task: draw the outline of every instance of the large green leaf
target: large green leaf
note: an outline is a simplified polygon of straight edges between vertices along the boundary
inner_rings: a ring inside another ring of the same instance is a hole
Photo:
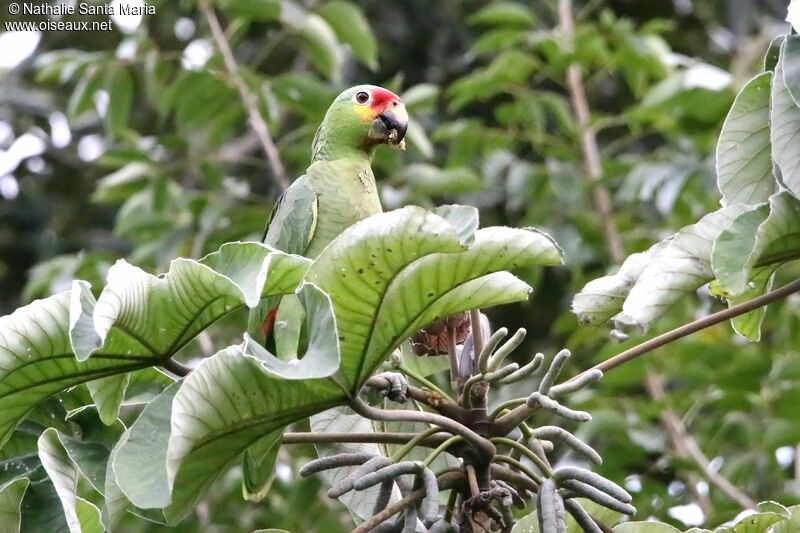
[[[772,171],[772,161],[770,149],[770,140],[769,117],[771,71],[757,76],[748,82],[738,95],[723,125],[716,151],[717,177],[718,186],[722,195],[722,206],[738,203],[755,204],[765,201],[773,193],[776,184]]]
[[[680,533],[680,531],[671,525],[659,522],[651,521],[644,521],[640,522],[630,522],[618,525],[614,529],[614,533]]]
[[[695,224],[685,227],[675,234],[645,268],[628,295],[623,305],[622,312],[616,319],[617,324],[622,327],[634,326],[646,329],[671,306],[681,298],[691,293],[713,278],[711,263],[712,246],[719,234],[740,214],[749,208],[743,204],[734,204],[707,215]]]
[[[275,468],[278,454],[281,444],[282,430],[276,430],[266,435],[247,449],[243,455],[242,472],[242,489],[244,498],[251,501],[262,501],[269,491],[275,476]]]
[[[107,71],[104,83],[104,87],[109,96],[108,104],[105,115],[105,122],[107,131],[111,137],[117,137],[127,128],[131,111],[134,89],[132,76],[126,66],[114,66]]]
[[[320,14],[332,28],[341,41],[350,45],[354,56],[374,71],[378,67],[377,58],[377,42],[369,23],[361,9],[353,3],[345,0],[336,0],[323,4],[319,9]]]
[[[655,258],[669,242],[665,241],[656,244],[644,252],[632,254],[624,261],[617,272],[588,282],[573,298],[571,310],[577,315],[581,323],[589,325],[597,325],[605,322],[620,312],[624,302],[634,285],[650,262]]]
[[[141,508],[158,507],[161,502],[170,500],[170,488],[167,481],[165,469],[172,402],[180,387],[180,381],[168,386],[163,392],[147,405],[135,422],[126,432],[112,451],[111,468],[117,485],[131,503]]]
[[[758,267],[777,266],[784,262],[800,257],[800,201],[785,190],[770,197],[769,202],[741,214],[719,236],[714,246],[712,256],[712,266],[715,276],[724,289],[732,295],[738,295],[748,290],[748,285],[754,276],[754,270]]]
[[[458,230],[438,216],[417,207],[406,208],[374,216],[349,228],[323,251],[310,268],[306,278],[330,295],[336,316],[341,347],[342,374],[354,395],[377,366],[403,341],[421,327],[440,317],[468,309],[525,299],[531,288],[503,270],[536,265],[561,264],[561,252],[552,240],[541,232],[500,227],[485,228],[475,232],[474,241],[468,248],[461,243]]]
[[[575,499],[591,516],[610,528],[622,518],[622,514],[604,507],[584,498]],[[513,526],[512,533],[540,533],[537,512],[535,511],[521,519]],[[577,523],[571,515],[567,514],[566,521],[567,529],[567,533],[583,533],[583,530]]]
[[[168,273],[156,277],[120,259],[109,271],[107,283],[96,303],[84,283],[80,292],[73,290],[71,339],[77,359],[84,360],[101,348],[106,352],[147,357],[158,360],[171,356],[198,333],[235,307],[245,304],[254,308],[263,297],[293,292],[310,263],[307,259],[282,253],[260,243],[230,243],[199,261],[180,258],[172,262]]]
[[[38,300],[0,319],[0,410],[4,414],[0,421],[0,443],[5,443],[21,419],[37,404],[51,395],[76,384],[93,379],[137,369],[154,364],[155,360],[149,357],[130,356],[124,352],[115,354],[100,352],[85,362],[77,362],[70,346],[68,333],[69,323],[70,293],[66,292],[42,300]]]
[[[800,195],[800,145],[797,141],[800,130],[800,109],[786,85],[784,74],[784,65],[790,62],[795,63],[800,60],[800,47],[793,46],[787,49],[788,42],[799,40],[800,36],[787,36],[781,47],[781,56],[776,66],[772,84],[771,100],[772,104],[770,112],[772,151],[774,160],[780,171],[779,178],[784,186],[796,196]]]
[[[23,477],[5,483],[0,486],[0,533],[19,533],[21,517],[20,512],[22,499],[30,482],[28,478]]]
[[[17,424],[31,408],[49,396],[76,384],[156,365],[175,353],[204,328],[240,305],[256,306],[262,297],[293,292],[310,264],[308,259],[283,253],[258,243],[232,243],[198,261],[179,259],[172,262],[169,272],[160,276],[153,276],[121,260],[108,271],[108,283],[96,301],[86,282],[74,282],[72,291],[34,302],[0,319],[0,410],[5,414],[0,421],[0,445],[6,441]],[[125,384],[123,380],[104,382],[92,387],[95,400],[105,421],[113,421]]]
[[[782,64],[784,75],[784,80],[786,87],[796,104],[800,106],[800,60],[800,38],[796,35],[790,35],[785,37],[785,43],[782,54],[785,59]],[[784,39],[782,36],[775,39]]]
[[[79,471],[70,458],[60,440],[60,436],[57,430],[52,427],[42,433],[39,440],[39,455],[43,465],[54,486],[62,505],[70,533],[87,533],[95,530],[91,527],[84,529],[84,523],[92,518],[89,513],[83,512],[83,521],[79,516],[76,508]]]
[[[777,523],[773,528],[773,533],[791,533],[796,531],[800,531],[800,505],[795,505],[787,509],[790,515],[789,519],[786,521]]]
[[[310,420],[310,428],[313,433],[335,433],[340,432],[367,433],[375,431],[373,422],[356,414],[346,407],[337,407],[312,416]],[[339,497],[340,501],[347,507],[349,511],[361,520],[368,519],[372,514],[379,489],[377,485],[362,491],[350,491]],[[336,443],[332,444],[319,444],[315,446],[319,457],[344,453],[369,453],[375,455],[386,455],[381,447],[373,443]],[[323,476],[329,486],[334,486],[359,467],[351,466],[324,471]],[[394,495],[393,501],[399,499],[399,492]]]
[[[560,251],[550,238],[536,231],[493,228],[476,231],[471,247],[461,244],[459,230],[442,218],[415,206],[399,210],[376,215],[349,228],[322,252],[306,275],[307,282],[299,292],[311,333],[308,351],[302,359],[287,363],[276,358],[247,337],[242,345],[230,347],[203,362],[184,382],[173,403],[167,462],[168,479],[173,487],[171,503],[163,498],[159,505],[171,505],[164,511],[168,520],[176,521],[191,507],[200,493],[253,442],[284,425],[342,403],[357,393],[364,381],[391,351],[418,328],[440,316],[475,307],[483,307],[527,298],[530,287],[501,269],[560,263]],[[470,217],[456,217],[466,223]]]
[[[217,476],[236,461],[245,449],[268,433],[299,419],[332,406],[346,397],[346,393],[337,382],[338,352],[335,323],[327,296],[311,284],[307,284],[299,291],[310,325],[309,349],[301,360],[289,363],[279,360],[247,337],[242,345],[228,347],[202,363],[184,380],[172,403],[168,397],[157,399],[148,406],[129,432],[127,443],[121,445],[115,458],[114,467],[120,487],[134,504],[143,508],[164,508],[164,518],[172,523],[181,518]]]
[[[330,78],[336,79],[339,75],[343,60],[342,54],[336,34],[327,21],[319,15],[305,11],[302,7],[292,2],[284,1],[281,5],[280,20],[285,27],[299,38],[310,60],[319,71]]]

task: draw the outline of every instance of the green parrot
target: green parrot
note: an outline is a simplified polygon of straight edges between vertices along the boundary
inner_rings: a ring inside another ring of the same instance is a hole
[[[311,162],[304,175],[294,181],[278,200],[267,223],[263,238],[264,243],[286,252],[314,258],[335,238],[349,226],[382,210],[371,165],[374,148],[381,143],[403,149],[408,117],[405,106],[401,99],[389,90],[374,85],[358,85],[342,92],[329,107],[313,141]],[[277,312],[279,299],[268,299],[251,318],[250,331],[254,333],[254,325],[261,324],[260,338],[264,339],[270,335]]]

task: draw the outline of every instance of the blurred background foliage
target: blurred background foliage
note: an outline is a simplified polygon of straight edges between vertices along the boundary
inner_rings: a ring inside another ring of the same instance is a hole
[[[603,228],[616,227],[625,254],[639,251],[718,206],[713,155],[720,127],[738,89],[761,68],[770,38],[786,31],[784,1],[772,0],[577,1],[574,40],[562,31],[556,2],[406,1],[215,0],[214,4],[241,71],[276,142],[288,179],[304,172],[314,132],[332,98],[342,89],[364,81],[383,85],[403,96],[412,117],[406,153],[379,149],[374,164],[385,208],[455,202],[479,206],[483,225],[537,226],[551,233],[565,250],[567,265],[526,276],[536,289],[530,302],[489,310],[495,326],[527,327],[526,350],[551,353],[562,347],[571,348],[573,373],[642,339],[642,335],[621,344],[608,337],[608,329],[580,327],[568,308],[571,296],[589,280],[605,274],[620,258],[610,245]],[[153,1],[157,15],[116,21],[114,32],[71,32],[0,36],[0,313],[67,288],[74,277],[101,287],[108,266],[121,257],[152,272],[162,272],[176,256],[199,258],[227,241],[259,238],[270,208],[280,191],[203,15],[195,1]],[[800,381],[798,298],[770,307],[761,344],[745,344],[725,323],[612,371],[594,391],[583,394],[577,407],[591,411],[595,419],[579,431],[606,459],[599,472],[633,491],[639,519],[654,517],[680,526],[715,525],[733,518],[743,506],[717,485],[721,475],[747,499],[800,503],[800,468],[798,464]],[[311,447],[284,447],[275,485],[265,503],[243,502],[236,471],[224,478],[177,531],[238,532],[275,526],[293,531],[348,531],[352,523],[344,507],[326,497],[318,479],[298,479],[296,465],[316,455]],[[571,103],[566,79],[569,65],[576,65],[582,77],[600,154],[600,180],[589,179],[581,146],[582,126]],[[704,291],[657,323],[663,331],[723,307]],[[224,324],[188,348],[190,358],[212,353],[240,331]],[[611,213],[598,212],[593,197],[599,184],[611,193]],[[130,517],[120,531],[163,531],[167,528]],[[686,451],[695,442],[707,462]]]

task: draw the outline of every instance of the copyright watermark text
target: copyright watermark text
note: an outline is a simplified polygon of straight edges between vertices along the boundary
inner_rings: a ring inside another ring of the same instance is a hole
[[[33,2],[27,1],[12,2],[8,4],[6,10],[11,19],[3,22],[3,30],[8,31],[110,31],[115,28],[111,18],[132,17],[140,17],[144,15],[155,15],[155,7],[139,0],[114,2],[107,4],[96,4],[88,2],[80,2],[76,4],[58,3],[52,4],[44,0]]]

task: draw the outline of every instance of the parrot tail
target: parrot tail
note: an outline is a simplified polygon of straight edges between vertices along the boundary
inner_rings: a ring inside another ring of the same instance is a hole
[[[268,312],[262,323],[261,330],[264,339],[268,339],[273,329],[275,318],[277,314],[278,310],[278,306],[276,306],[271,309]]]

